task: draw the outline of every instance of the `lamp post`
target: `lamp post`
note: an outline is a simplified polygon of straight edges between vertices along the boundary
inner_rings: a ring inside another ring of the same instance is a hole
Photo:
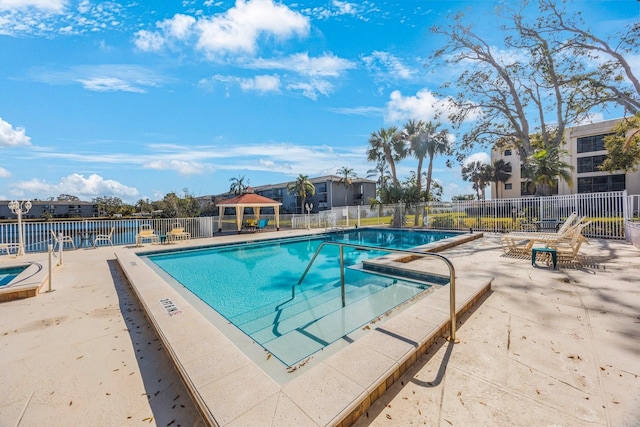
[[[23,255],[25,254],[24,245],[23,235],[22,218],[22,214],[26,214],[31,209],[32,205],[31,201],[21,202],[14,200],[9,202],[8,206],[12,213],[16,214],[18,219],[18,249],[17,256]]]
[[[310,216],[309,218],[310,213],[313,208],[313,203],[305,203],[305,208],[307,212],[307,229],[310,229]]]

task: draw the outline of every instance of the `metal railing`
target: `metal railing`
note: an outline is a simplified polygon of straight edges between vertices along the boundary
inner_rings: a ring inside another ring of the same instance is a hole
[[[613,239],[625,239],[625,223],[638,222],[640,209],[640,195],[628,195],[624,192],[576,194],[563,196],[531,197],[477,201],[436,202],[424,203],[413,206],[400,205],[358,206],[340,207],[310,215],[298,214],[279,214],[280,230],[311,228],[329,229],[373,226],[412,227],[417,223],[420,228],[443,230],[473,230],[489,232],[506,232],[518,230],[555,220],[562,221],[575,211],[581,216],[586,216],[592,223],[584,233],[587,237]],[[150,224],[157,234],[166,234],[175,222],[181,223],[193,239],[213,237],[221,223],[223,233],[237,232],[236,215],[224,215],[220,224],[217,217],[175,218],[148,218],[98,219],[23,221],[25,251],[30,252],[46,252],[48,244],[53,243],[51,232],[71,236],[77,246],[91,244],[90,235],[107,234],[114,226],[113,245],[135,244],[135,237],[142,224]],[[18,241],[19,228],[16,220],[9,222],[0,222],[0,248],[13,251]],[[269,219],[268,230],[275,230],[276,219],[274,214],[262,213],[260,217]]]
[[[360,206],[339,207],[307,216],[300,214],[293,216],[290,222],[292,228],[323,228],[331,216],[331,222],[341,227],[368,226],[416,227],[443,230],[473,230],[489,232],[507,232],[539,227],[540,224],[562,222],[574,211],[590,220],[592,224],[584,233],[589,237],[611,239],[625,239],[624,223],[638,217],[640,195],[627,196],[626,191],[615,192],[590,193],[537,197],[527,197],[504,199],[421,203],[413,205],[399,204],[394,205]]]
[[[292,286],[292,298],[295,298],[295,287],[301,284],[322,249],[326,245],[330,245],[339,246],[340,258],[340,276],[342,307],[344,308],[346,303],[345,300],[344,257],[343,249],[345,246],[360,250],[372,250],[415,255],[426,258],[429,257],[442,260],[448,266],[450,277],[450,335],[449,340],[456,342],[456,318],[455,295],[455,268],[449,259],[437,253],[423,252],[413,250],[393,249],[385,247],[366,246],[354,244],[337,242],[329,242],[327,241],[320,244],[314,254],[297,284]]]

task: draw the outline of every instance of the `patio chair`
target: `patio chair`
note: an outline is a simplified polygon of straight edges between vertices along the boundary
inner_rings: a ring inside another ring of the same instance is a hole
[[[552,233],[530,232],[515,232],[504,235],[500,239],[503,250],[506,254],[520,256],[527,256],[531,253],[531,249],[536,243],[548,246],[553,244],[562,240],[570,240],[575,233],[579,234],[584,227],[590,223],[583,222],[586,217],[581,217],[574,223],[572,223],[575,216],[571,215],[565,222],[558,232]]]
[[[148,240],[152,243],[160,243],[160,237],[156,234],[154,230],[150,224],[142,224],[138,233],[136,236],[136,246],[142,246],[142,241]]]
[[[255,231],[256,228],[258,224],[257,223],[256,219],[251,218],[247,218],[249,219],[246,219],[242,226],[242,229],[246,229],[250,231]]]
[[[61,244],[63,247],[65,243],[69,243],[74,248],[72,249],[76,249],[75,243],[73,237],[72,237],[68,235],[62,235],[64,234],[57,235],[54,231],[50,229],[50,231],[54,241],[53,247],[54,251],[57,244],[59,248]]]
[[[584,243],[588,244],[588,240],[582,233],[585,227],[590,226],[591,221],[578,224],[569,239],[561,239],[554,242],[550,242],[547,246],[555,250],[557,255],[557,259],[559,263],[570,263],[578,261],[579,252],[582,244]]]
[[[189,240],[191,237],[191,233],[184,231],[184,227],[179,223],[174,223],[171,230],[166,233],[167,242],[174,242],[180,240]]]
[[[266,226],[268,225],[269,219],[260,219],[257,224],[255,228],[259,231],[263,231]]]
[[[113,246],[112,239],[112,237],[115,227],[111,227],[110,233],[106,234],[97,234],[95,237],[93,245],[93,246],[97,248],[98,242],[104,242],[109,243],[109,245]]]
[[[586,217],[578,218],[577,212],[572,212],[562,225],[558,227],[557,231],[553,232],[537,232],[532,230],[530,231],[519,231],[509,233],[509,235],[517,236],[526,235],[528,236],[534,234],[545,234],[554,235],[561,234],[567,231],[571,227],[582,221]]]

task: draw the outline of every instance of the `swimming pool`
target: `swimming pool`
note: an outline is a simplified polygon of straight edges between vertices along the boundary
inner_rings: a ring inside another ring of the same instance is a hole
[[[193,250],[148,255],[148,259],[275,357],[288,366],[294,365],[408,300],[422,294],[434,284],[412,278],[411,280],[364,270],[362,261],[389,253],[380,250],[370,251],[344,247],[345,277],[345,309],[341,303],[339,250],[337,246],[324,247],[301,285],[297,284],[321,242],[329,241],[406,250],[460,234],[378,229],[360,229],[342,233],[335,233],[291,239],[277,239],[259,242],[210,247]]]
[[[17,266],[7,267],[0,268],[0,288],[9,284],[21,273],[25,271],[28,265],[21,266]]]

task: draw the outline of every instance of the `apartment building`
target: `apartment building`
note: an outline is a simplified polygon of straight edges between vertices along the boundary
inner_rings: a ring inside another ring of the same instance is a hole
[[[581,125],[565,129],[565,144],[564,149],[569,153],[562,159],[567,163],[573,166],[571,186],[561,180],[557,183],[557,195],[566,195],[580,193],[590,193],[626,190],[628,194],[640,194],[640,172],[626,172],[621,171],[613,173],[600,171],[598,168],[607,156],[607,151],[604,146],[603,138],[607,135],[612,133],[612,129],[620,119],[614,119],[596,123]],[[531,195],[525,181],[522,177],[521,162],[517,150],[509,149],[497,150],[493,149],[491,153],[491,161],[501,159],[511,164],[511,178],[505,183],[491,184],[491,199],[514,198]]]
[[[54,219],[59,219],[89,217],[89,218],[99,216],[98,207],[93,202],[75,201],[41,200],[31,200],[31,208],[27,213],[23,215],[23,219],[38,219],[46,217]],[[16,215],[12,213],[8,206],[9,200],[0,202],[0,219],[15,219]]]
[[[359,178],[353,178],[351,186],[346,186],[340,182],[341,177],[333,175],[309,178],[309,181],[315,186],[315,194],[307,199],[308,203],[313,205],[311,212],[315,213],[335,207],[363,205],[367,205],[370,199],[376,197],[376,181]],[[300,202],[294,194],[289,194],[286,187],[294,181],[257,186],[252,186],[254,193],[264,196],[282,203],[281,213],[302,213]],[[234,197],[229,193],[223,193],[211,199],[215,200]]]

